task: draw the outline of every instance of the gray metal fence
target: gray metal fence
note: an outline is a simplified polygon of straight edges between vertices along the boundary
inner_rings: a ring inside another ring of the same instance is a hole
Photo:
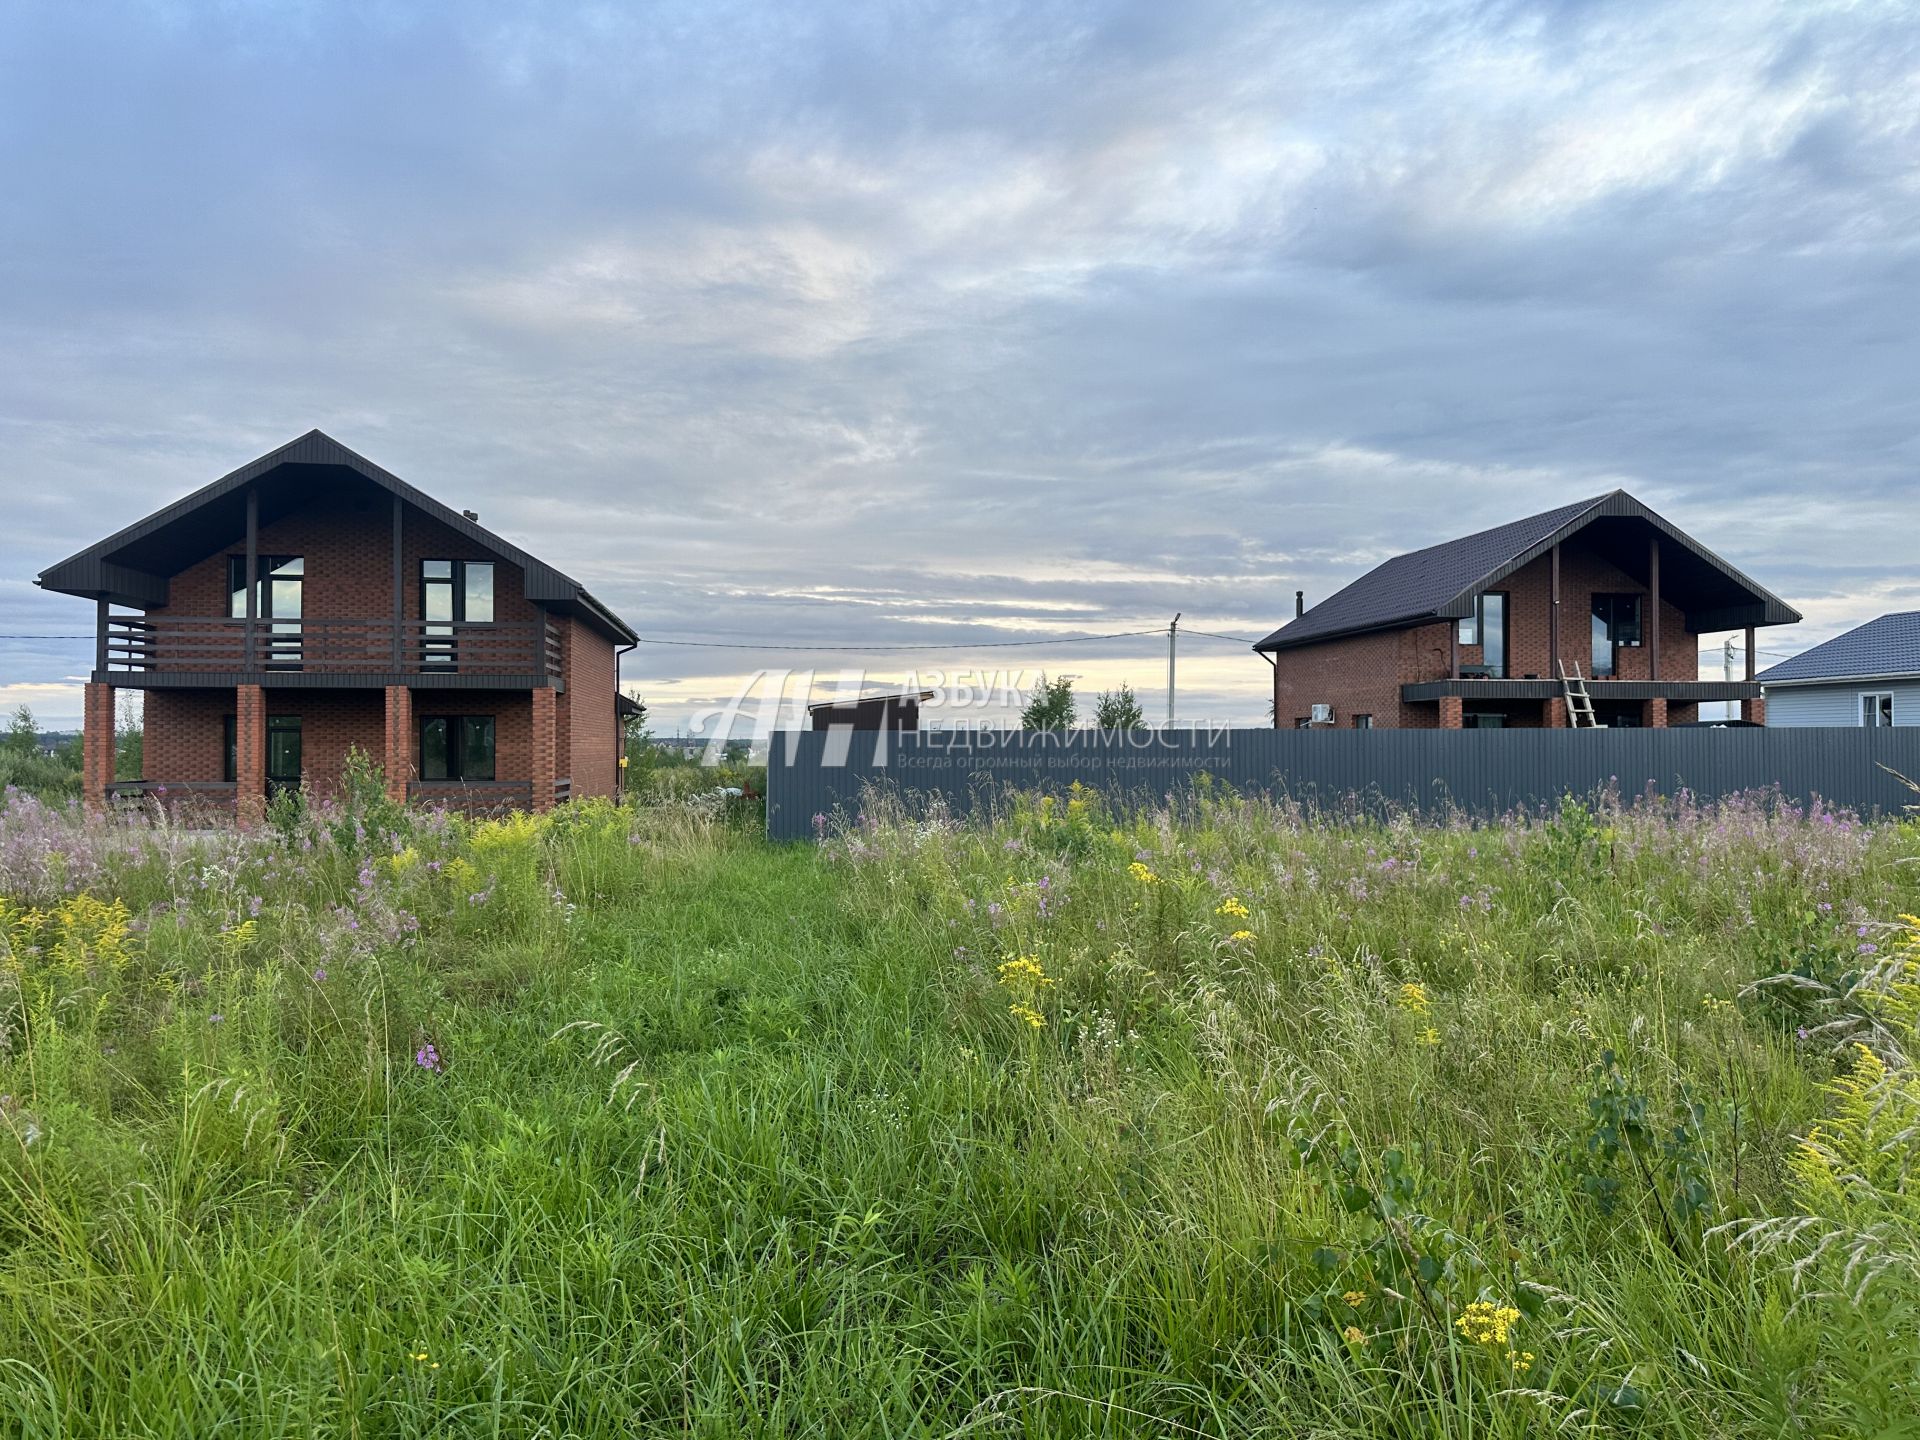
[[[966,813],[1012,789],[1061,790],[1076,780],[1118,800],[1156,800],[1190,786],[1198,773],[1246,792],[1281,793],[1322,805],[1407,805],[1426,810],[1454,807],[1485,815],[1614,786],[1629,794],[1651,787],[1669,796],[1684,788],[1703,801],[1773,786],[1799,801],[1813,797],[1863,813],[1892,812],[1919,799],[1888,770],[1920,779],[1920,727],[1888,728],[1371,731],[1230,730],[1207,732],[926,733],[800,732],[774,735],[768,759],[767,833],[778,840],[810,836],[821,818],[856,808],[869,785],[889,789],[910,800],[940,795],[955,812]]]

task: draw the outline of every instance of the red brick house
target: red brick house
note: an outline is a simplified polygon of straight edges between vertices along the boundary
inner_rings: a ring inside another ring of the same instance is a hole
[[[271,788],[302,784],[324,794],[337,787],[351,746],[381,762],[392,797],[478,808],[549,808],[560,798],[613,795],[619,787],[618,660],[638,637],[576,581],[480,526],[476,514],[449,509],[316,429],[43,572],[37,584],[97,602],[96,657],[85,700],[84,793],[92,805],[115,795],[160,793],[232,806],[242,821],[258,815]],[[113,729],[116,690],[144,691],[144,779],[115,784]]]
[[[1296,618],[1255,646],[1272,664],[1275,725],[1362,728],[1476,728],[1565,726],[1568,717],[1561,669],[1583,675],[1599,725],[1663,726],[1696,720],[1700,702],[1740,700],[1744,718],[1762,720],[1761,688],[1753,681],[1754,628],[1799,621],[1798,613],[1624,491],[1615,492],[1390,559],[1311,609],[1297,605]],[[1700,681],[1697,638],[1702,632],[1746,630],[1746,679]]]

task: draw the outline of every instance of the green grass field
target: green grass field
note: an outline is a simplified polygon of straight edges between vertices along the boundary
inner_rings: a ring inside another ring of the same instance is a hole
[[[1919,1105],[1914,899],[1920,828],[1768,807],[1585,806],[1483,826],[1330,820],[1227,796],[1120,822],[1090,796],[1013,803],[994,825],[969,829],[881,811],[820,847],[777,848],[697,807],[595,808],[476,827],[364,809],[211,838],[83,820],[12,796],[0,826],[0,1435],[225,1436],[1866,1436],[1910,1433],[1920,1409],[1920,1202],[1910,1164]]]

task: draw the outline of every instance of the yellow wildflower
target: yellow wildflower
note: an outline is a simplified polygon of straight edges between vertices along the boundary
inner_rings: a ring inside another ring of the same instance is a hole
[[[1010,959],[1000,965],[997,972],[1003,985],[1017,989],[1022,989],[1055,984],[1054,979],[1046,975],[1039,959],[1030,955],[1022,955]]]
[[[1401,985],[1398,990],[1396,1002],[1399,1008],[1419,1016],[1427,1016],[1430,1012],[1430,998],[1424,986],[1415,982],[1409,982]]]
[[[1438,1030],[1430,1026],[1420,1033],[1420,1042],[1429,1046],[1438,1046],[1440,1042],[1440,1036]]]
[[[1511,1307],[1498,1306],[1490,1302],[1477,1301],[1470,1304],[1455,1322],[1455,1328],[1471,1342],[1488,1347],[1507,1346],[1512,1326],[1520,1317],[1520,1311]]]
[[[1128,872],[1131,877],[1140,883],[1146,885],[1151,885],[1159,883],[1159,877],[1153,870],[1144,863],[1136,860],[1129,865]]]
[[[1534,1353],[1529,1351],[1522,1351],[1517,1353],[1510,1353],[1513,1370],[1517,1373],[1524,1373],[1530,1370],[1535,1357]]]
[[[1009,1006],[1009,1013],[1019,1020],[1036,1030],[1044,1028],[1045,1022],[1044,1016],[1029,1005],[1017,1002]]]
[[[1365,1292],[1350,1290],[1342,1296],[1343,1302],[1351,1308],[1359,1308],[1368,1298]]]
[[[1217,915],[1230,917],[1236,919],[1244,919],[1250,916],[1250,909],[1236,897],[1228,897],[1214,911]]]
[[[1348,1325],[1343,1332],[1343,1338],[1351,1345],[1360,1345],[1365,1343],[1367,1338],[1365,1332],[1355,1325]]]
[[[1230,943],[1252,943],[1257,939],[1257,935],[1249,930],[1241,929],[1235,931],[1227,937]]]

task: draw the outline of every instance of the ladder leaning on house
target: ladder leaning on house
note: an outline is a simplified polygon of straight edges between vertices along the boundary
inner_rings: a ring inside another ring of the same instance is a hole
[[[1585,679],[1577,662],[1570,674],[1564,662],[1560,662],[1560,678],[1563,688],[1567,714],[1567,723],[1570,728],[1598,728],[1597,722]]]

